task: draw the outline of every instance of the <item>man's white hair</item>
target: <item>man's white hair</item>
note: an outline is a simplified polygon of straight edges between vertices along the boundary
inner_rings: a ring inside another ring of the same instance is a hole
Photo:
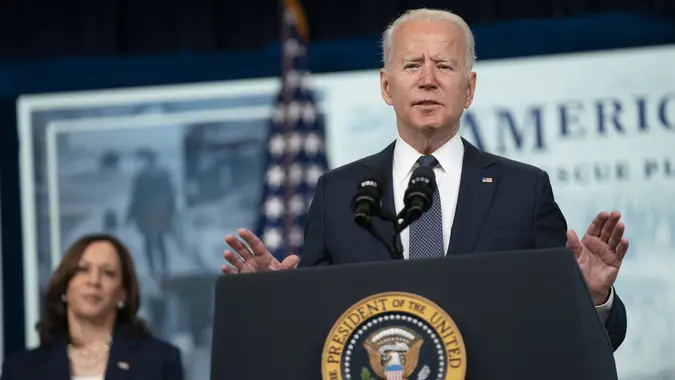
[[[475,50],[475,45],[473,33],[467,23],[459,16],[449,11],[443,10],[422,8],[407,11],[400,16],[387,27],[382,36],[383,63],[386,68],[391,62],[391,51],[393,43],[393,37],[396,30],[400,25],[410,21],[446,21],[454,23],[463,30],[466,38],[467,51],[466,56],[467,61],[466,64],[469,70],[471,70],[476,59]]]

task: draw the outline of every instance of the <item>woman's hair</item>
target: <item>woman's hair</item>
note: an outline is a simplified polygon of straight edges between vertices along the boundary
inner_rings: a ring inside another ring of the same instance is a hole
[[[96,242],[107,242],[113,245],[117,253],[120,262],[122,278],[122,284],[127,296],[123,309],[118,309],[115,328],[131,336],[144,337],[151,334],[142,319],[137,316],[137,312],[140,306],[139,285],[131,256],[128,249],[115,237],[105,234],[94,234],[84,236],[76,241],[65,254],[56,270],[53,274],[47,287],[44,302],[43,314],[36,327],[42,345],[48,345],[64,334],[68,335],[68,326],[66,305],[61,297],[67,292],[68,285],[78,269],[81,258],[89,245]]]

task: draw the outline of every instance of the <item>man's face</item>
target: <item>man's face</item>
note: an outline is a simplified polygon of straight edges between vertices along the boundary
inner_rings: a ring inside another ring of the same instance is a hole
[[[469,71],[467,64],[467,53],[466,36],[460,27],[448,21],[411,21],[401,25],[395,32],[391,48],[391,59],[388,66],[380,71],[382,95],[386,103],[394,107],[400,134],[405,135],[417,131],[434,132],[446,130],[450,131],[459,127],[459,121],[464,109],[469,107],[472,101],[476,82],[476,74]]]

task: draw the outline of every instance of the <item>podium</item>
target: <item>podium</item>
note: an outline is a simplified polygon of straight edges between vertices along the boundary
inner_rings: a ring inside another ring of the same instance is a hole
[[[458,255],[440,259],[356,263],[250,274],[220,276],[216,284],[211,380],[316,379],[453,379],[492,380],[496,379],[599,380],[618,378],[611,345],[572,253],[564,248],[554,249]]]

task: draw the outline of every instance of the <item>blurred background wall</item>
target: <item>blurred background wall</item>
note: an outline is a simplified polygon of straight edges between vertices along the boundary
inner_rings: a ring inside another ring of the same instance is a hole
[[[211,289],[222,258],[223,236],[239,227],[255,228],[260,223],[267,180],[268,138],[282,74],[279,5],[276,1],[190,0],[135,0],[61,1],[13,0],[0,3],[0,190],[4,352],[8,355],[37,342],[33,328],[43,287],[65,247],[84,232],[107,231],[119,235],[136,253],[146,301],[143,314],[160,335],[182,347],[191,379],[207,379],[209,368]],[[617,285],[629,311],[629,336],[616,355],[622,379],[675,379],[675,340],[675,152],[675,2],[668,0],[532,0],[418,1],[374,0],[333,2],[304,1],[311,42],[307,52],[317,108],[325,123],[325,159],[331,168],[380,150],[396,135],[393,113],[380,99],[377,71],[380,65],[379,32],[404,9],[424,6],[450,9],[465,18],[475,33],[478,61],[478,84],[475,103],[463,119],[462,135],[481,148],[546,168],[551,176],[555,192],[571,227],[583,232],[594,214],[603,209],[623,210],[632,246]],[[143,256],[137,220],[145,218],[166,220],[176,264],[157,277]],[[161,192],[163,201],[152,203],[147,199]]]

